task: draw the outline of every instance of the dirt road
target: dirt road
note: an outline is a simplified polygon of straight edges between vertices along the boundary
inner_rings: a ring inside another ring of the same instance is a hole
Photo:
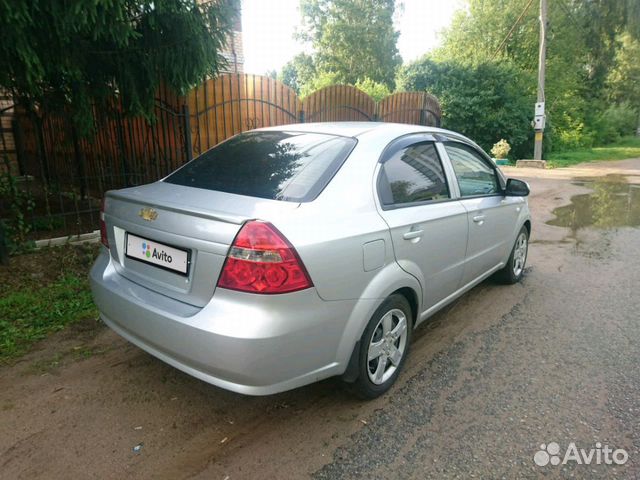
[[[106,328],[89,324],[55,335],[14,367],[0,369],[0,478],[200,478],[204,479],[305,478],[526,478],[556,475],[597,478],[634,478],[640,475],[640,232],[640,191],[621,182],[640,183],[640,159],[549,171],[509,169],[507,174],[529,180],[532,190],[533,234],[527,272],[522,284],[505,288],[487,280],[417,330],[408,363],[396,386],[384,397],[372,402],[355,401],[333,380],[271,397],[254,398],[232,394],[190,378],[121,340]],[[571,442],[583,449],[610,447],[627,451],[626,464],[577,464],[537,466],[533,454],[553,441],[560,445],[560,458]],[[570,227],[548,225],[555,208],[563,206],[556,222]]]

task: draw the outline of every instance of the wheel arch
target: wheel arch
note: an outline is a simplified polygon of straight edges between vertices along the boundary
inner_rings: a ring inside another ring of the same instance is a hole
[[[417,279],[399,267],[398,263],[394,262],[383,268],[374,281],[369,284],[362,297],[356,304],[346,325],[342,340],[337,352],[337,361],[346,367],[342,377],[347,382],[356,380],[358,368],[358,353],[361,337],[372,316],[382,303],[390,296],[394,294],[399,294],[404,296],[410,304],[412,311],[412,321],[414,327],[421,307],[420,301],[422,294],[422,288]]]
[[[390,295],[398,294],[404,296],[408,302],[411,308],[411,315],[412,327],[415,327],[417,322],[419,304],[418,299],[418,295],[414,289],[410,287],[402,287],[391,293]]]

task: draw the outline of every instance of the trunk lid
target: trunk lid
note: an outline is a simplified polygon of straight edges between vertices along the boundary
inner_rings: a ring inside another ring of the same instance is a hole
[[[201,307],[207,304],[213,294],[229,248],[239,230],[245,221],[258,218],[266,220],[283,215],[298,207],[299,203],[257,198],[160,182],[116,191],[108,192],[105,199],[105,219],[111,252],[117,272],[135,283],[180,301]]]

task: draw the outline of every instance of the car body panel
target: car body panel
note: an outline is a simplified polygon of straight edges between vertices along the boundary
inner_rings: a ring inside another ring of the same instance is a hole
[[[390,229],[396,258],[401,268],[418,279],[422,287],[422,301],[425,308],[432,306],[459,288],[465,264],[465,252],[467,248],[467,235],[468,231],[467,212],[458,200],[454,200],[399,209],[389,210],[381,212]],[[419,235],[409,239],[404,236]]]
[[[272,218],[285,217],[298,207],[297,203],[254,198],[156,182],[151,184],[106,193],[105,216],[111,253],[115,260],[115,267],[119,274],[141,285],[178,300],[202,307],[207,303],[212,296],[230,245],[244,222],[253,218]],[[191,263],[187,277],[177,273],[159,269],[154,266],[125,256],[126,232],[154,241],[155,242],[189,250]],[[141,214],[143,209],[150,209],[155,213],[152,220],[145,219]]]
[[[307,383],[340,373],[336,355],[344,327],[356,301],[326,302],[320,299],[313,288],[293,294],[258,296],[219,288],[212,300],[204,309],[188,305],[141,286],[119,275],[107,253],[103,251],[92,270],[90,278],[93,294],[104,321],[127,339],[147,351],[180,369],[216,385],[242,393],[259,395],[274,393],[306,383],[296,379],[304,378]]]
[[[164,361],[196,377],[229,390],[252,395],[271,394],[344,373],[368,321],[385,298],[401,289],[414,297],[416,325],[505,264],[518,231],[530,217],[525,198],[502,196],[462,199],[451,166],[438,138],[474,143],[457,134],[441,129],[409,125],[350,122],[343,123],[294,125],[261,129],[324,133],[357,137],[357,145],[323,191],[312,201],[299,203],[250,197],[160,182],[107,193],[105,217],[110,249],[104,248],[90,274],[95,301],[105,322],[125,338]],[[244,222],[255,219],[271,222],[295,248],[312,281],[314,287],[286,294],[258,295],[215,287],[231,243]],[[381,209],[375,185],[381,154],[396,138],[426,134],[435,140],[449,184],[450,200],[391,210]],[[165,271],[124,255],[126,232],[189,251],[191,263],[188,275]],[[488,216],[483,230],[471,218],[479,211]],[[424,230],[420,238],[404,239],[403,235],[413,228]],[[142,209],[153,209],[157,216],[149,221],[149,212]],[[506,181],[498,169],[501,185]]]
[[[513,244],[512,233],[513,225],[518,219],[519,211],[517,210],[520,203],[515,201],[515,197],[505,197],[501,195],[471,198],[461,198],[461,203],[467,212],[468,234],[468,243],[462,284],[466,284],[497,265],[505,263]]]

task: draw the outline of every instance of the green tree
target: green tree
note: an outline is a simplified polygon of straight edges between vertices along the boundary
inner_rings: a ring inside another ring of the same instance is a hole
[[[640,40],[633,38],[629,33],[621,35],[620,40],[622,47],[617,51],[614,66],[610,71],[607,78],[607,88],[608,99],[618,103],[627,102],[640,111]]]
[[[640,61],[640,39],[633,37],[630,33],[626,33],[621,36],[619,40],[622,46],[616,53],[615,65],[609,73],[607,79],[607,92],[608,96],[607,100],[612,101],[619,105],[627,104],[629,109],[633,110],[636,117],[635,125],[636,131],[640,132]]]
[[[615,64],[617,52],[625,46],[621,43],[621,36],[625,31],[630,38],[640,39],[640,5],[638,0],[591,0],[578,2],[566,9],[567,14],[577,19],[576,26],[582,30],[585,44],[585,63],[590,96],[601,99],[608,74]]]
[[[395,6],[394,0],[301,0],[300,6],[303,19],[303,29],[299,37],[310,42],[315,52],[314,59],[318,72],[334,72],[341,83],[353,84],[360,80],[367,78],[393,89],[396,70],[402,62],[396,45],[399,35],[393,24],[393,17]]]
[[[371,97],[377,102],[392,94],[388,87],[384,84],[378,83],[366,77],[364,80],[356,82],[355,87],[366,93]]]
[[[316,69],[313,56],[303,53],[302,53],[297,55],[291,60],[285,64],[281,71],[278,75],[278,79],[293,89],[296,93],[300,94],[305,85],[310,84],[316,76]]]
[[[41,0],[0,0],[0,17],[3,25],[0,31],[0,86],[8,91],[19,101],[31,107],[42,105],[54,108],[69,108],[81,133],[89,133],[92,123],[92,104],[106,109],[114,95],[120,96],[125,112],[152,117],[154,96],[161,82],[182,93],[207,75],[216,75],[226,63],[219,52],[224,47],[238,12],[238,0],[219,0],[204,2],[181,0],[68,0],[64,2]]]
[[[559,0],[548,3],[550,27],[548,32],[547,69],[545,92],[547,111],[547,124],[546,147],[562,149],[590,144],[597,136],[603,118],[613,118],[612,115],[601,115],[607,108],[609,72],[616,67],[617,53],[626,48],[620,40],[622,33],[626,31],[632,36],[638,36],[640,4],[637,0],[591,0],[585,1]],[[537,1],[521,0],[466,0],[466,7],[456,14],[451,26],[443,35],[443,46],[434,53],[434,58],[476,66],[486,62],[509,62],[533,79],[532,83],[523,87],[534,93],[537,87],[534,75],[537,70],[539,29]],[[507,34],[517,22],[516,27],[507,41],[501,46]],[[528,9],[520,21],[516,22],[528,5]],[[533,114],[531,105],[528,109],[530,118]]]
[[[490,62],[508,62],[530,79],[530,83],[521,86],[531,95],[532,101],[525,109],[530,121],[533,116],[533,104],[537,87],[536,76],[538,64],[538,50],[539,28],[537,2],[532,3],[506,43],[499,49],[505,37],[527,6],[528,0],[507,1],[501,0],[468,0],[468,9],[460,10],[455,16],[451,26],[444,34],[443,46],[435,54],[435,58],[453,60],[463,64],[474,65]],[[567,16],[562,2],[549,2],[550,29],[547,56],[547,70],[545,90],[547,117],[547,134],[545,138],[545,147],[548,151],[551,146],[562,147],[562,139],[568,131],[576,133],[576,124],[584,124],[587,109],[585,99],[587,89],[586,80],[586,48],[584,36],[575,23],[577,19]],[[586,132],[580,130],[583,137]]]
[[[299,95],[301,99],[316,91],[329,86],[341,84],[337,74],[333,72],[320,72],[315,76],[308,82],[304,83],[301,87]]]
[[[443,112],[442,122],[443,127],[458,131],[472,138],[488,152],[492,145],[503,138],[509,142],[517,159],[529,157],[533,145],[529,111],[535,97],[527,91],[526,84],[534,79],[524,74],[516,67],[506,62],[500,63],[481,63],[477,65],[470,65],[457,62],[449,62],[435,61],[426,57],[409,65],[400,72],[399,79],[399,87],[408,90],[426,91],[434,95],[439,99]]]

